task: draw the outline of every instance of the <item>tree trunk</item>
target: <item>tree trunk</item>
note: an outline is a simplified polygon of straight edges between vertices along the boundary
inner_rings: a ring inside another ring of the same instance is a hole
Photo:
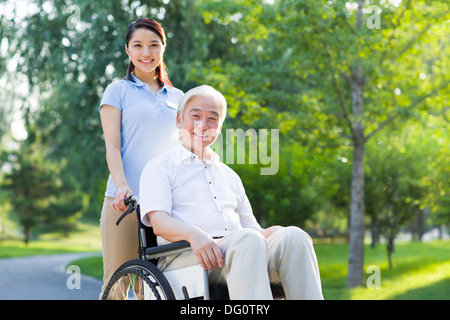
[[[371,248],[375,248],[379,241],[379,224],[377,219],[373,216],[372,215],[371,222],[371,237],[372,241],[371,244]]]
[[[417,229],[418,239],[416,240],[421,241],[426,229],[426,219],[425,215],[426,215],[427,208],[420,210],[417,213],[417,223],[418,231]]]
[[[31,237],[31,226],[27,224],[25,224],[24,227],[24,241],[25,245],[28,245],[29,241],[30,243]]]
[[[363,265],[364,261],[364,186],[365,182],[364,161],[365,140],[363,121],[363,89],[365,81],[361,62],[356,61],[351,77],[352,93],[353,133],[353,152],[352,171],[351,194],[350,223],[350,233],[349,260],[347,282],[347,287],[351,288],[363,285],[364,281]],[[362,11],[364,4],[364,0],[358,0],[357,23],[357,29],[362,29]]]
[[[350,225],[350,237],[349,260],[347,283],[347,287],[351,288],[363,285],[364,279],[363,271],[364,253],[364,153],[365,143],[355,141],[354,147],[352,169],[351,200]]]
[[[387,252],[388,258],[389,270],[392,270],[393,268],[392,258],[392,254],[394,251],[394,242],[395,236],[391,235],[390,234],[387,238]]]

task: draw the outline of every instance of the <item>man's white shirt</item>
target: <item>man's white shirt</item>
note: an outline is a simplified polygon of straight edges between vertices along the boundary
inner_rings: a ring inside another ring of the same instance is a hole
[[[163,211],[167,213],[173,218],[186,224],[198,227],[213,237],[222,237],[236,230],[244,228],[261,228],[253,215],[251,206],[245,192],[241,179],[232,169],[220,161],[220,157],[210,149],[211,159],[203,162],[194,154],[188,150],[179,143],[170,151],[148,162],[142,172],[140,182],[140,194],[139,198],[142,222],[147,226],[151,226],[147,213],[154,211]],[[158,245],[169,243],[165,239],[158,237]]]

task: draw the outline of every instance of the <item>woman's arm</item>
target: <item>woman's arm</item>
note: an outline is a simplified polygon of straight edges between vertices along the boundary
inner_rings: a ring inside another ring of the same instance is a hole
[[[128,208],[126,207],[123,199],[131,195],[132,192],[127,183],[124,172],[121,154],[121,112],[120,110],[109,105],[103,105],[100,111],[101,121],[104,135],[106,150],[106,158],[109,170],[116,186],[116,196],[115,200],[112,204],[112,208],[117,211],[124,211]]]

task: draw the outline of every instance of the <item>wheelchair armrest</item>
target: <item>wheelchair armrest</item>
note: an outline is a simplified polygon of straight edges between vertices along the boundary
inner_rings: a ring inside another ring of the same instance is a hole
[[[145,259],[148,260],[156,259],[158,258],[167,256],[180,253],[187,251],[191,249],[190,244],[189,242],[185,241],[178,241],[180,242],[176,242],[164,245],[148,248],[145,251]]]

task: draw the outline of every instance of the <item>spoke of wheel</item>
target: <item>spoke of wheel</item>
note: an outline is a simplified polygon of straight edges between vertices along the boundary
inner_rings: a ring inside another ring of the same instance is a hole
[[[127,296],[125,292],[126,288],[125,281],[125,277],[122,277],[117,283],[117,285],[113,288],[110,289],[113,291],[115,298],[117,298],[117,300],[119,300],[123,299]],[[129,274],[125,276],[128,278],[129,278],[130,275]],[[118,294],[119,292],[121,295],[120,297]],[[127,282],[129,283],[128,280]]]
[[[143,298],[143,279],[140,278],[142,277],[136,277],[135,282],[135,284],[136,288],[134,288],[134,292],[137,300],[142,300]]]

